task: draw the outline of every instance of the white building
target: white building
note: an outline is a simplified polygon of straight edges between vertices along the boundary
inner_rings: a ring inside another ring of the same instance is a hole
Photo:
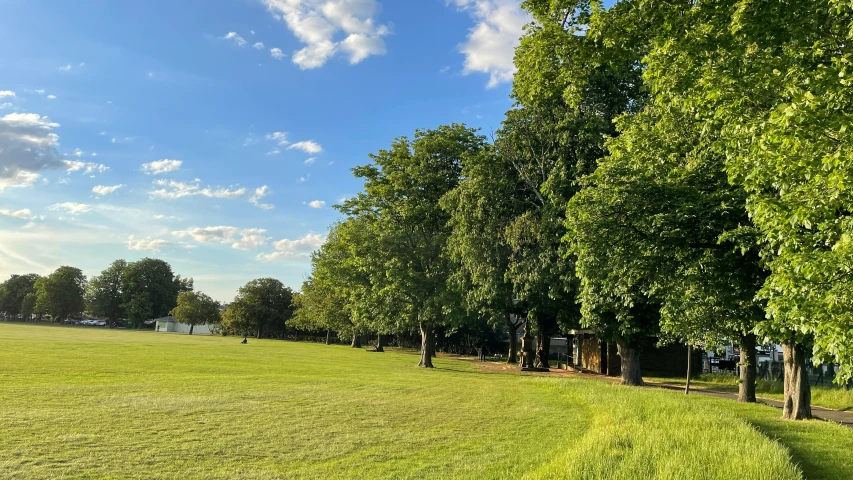
[[[190,325],[178,322],[171,316],[155,319],[155,332],[179,333],[188,334],[190,331]],[[193,329],[193,335],[212,335],[213,333],[211,324],[202,324],[200,325],[196,325]]]

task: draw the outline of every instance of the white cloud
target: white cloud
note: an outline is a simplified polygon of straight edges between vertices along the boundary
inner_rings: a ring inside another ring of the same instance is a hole
[[[185,230],[173,231],[172,234],[180,238],[189,237],[199,243],[210,243],[231,244],[232,248],[240,250],[254,250],[266,244],[271,239],[262,235],[267,231],[263,229],[241,229],[231,226],[215,226],[211,227],[193,227]]]
[[[45,90],[43,89],[37,89],[32,91],[41,95],[43,95],[45,94]]]
[[[192,183],[187,183],[170,180],[156,180],[153,185],[162,187],[151,191],[148,193],[153,196],[169,199],[176,199],[185,197],[198,195],[213,198],[218,198],[233,199],[243,195],[247,192],[245,188],[233,189],[218,187],[215,189],[208,187],[202,188],[198,179]]]
[[[0,105],[0,109],[10,109],[14,106],[12,103],[6,102],[1,104]]]
[[[70,182],[70,180],[66,178],[60,178],[55,182],[58,184],[69,184]]]
[[[288,134],[285,132],[275,132],[264,135],[267,140],[276,141],[278,145],[283,146],[289,144],[287,137]]]
[[[104,186],[100,185],[93,187],[92,192],[99,195],[108,195],[113,193],[117,190],[123,187],[125,185],[120,184],[113,186]]]
[[[53,100],[57,98],[56,96],[51,94],[52,95],[48,95],[46,98],[50,100]]]
[[[298,149],[310,154],[316,154],[322,152],[322,146],[317,143],[313,141],[300,141],[289,146],[288,149]]]
[[[91,174],[96,172],[103,173],[111,168],[107,166],[93,162],[74,161],[64,160],[68,173],[76,172],[79,171],[84,174]]]
[[[9,97],[16,97],[16,93],[12,91],[8,90],[0,90],[0,98]]]
[[[229,32],[220,39],[233,41],[235,44],[242,47],[242,46],[246,45],[247,41],[235,32]]]
[[[52,205],[53,206],[47,207],[51,210],[63,210],[70,214],[74,215],[88,212],[92,210],[91,206],[85,204],[70,202],[65,202]]]
[[[307,178],[305,177],[301,177],[296,181],[299,183],[303,183],[307,181]]]
[[[126,137],[122,138],[118,137],[114,137],[111,139],[111,143],[115,144],[120,143],[130,143],[133,141],[133,137]]]
[[[326,202],[321,200],[315,200],[308,203],[309,207],[317,209],[326,207]]]
[[[127,241],[128,249],[135,251],[147,251],[158,252],[161,248],[173,245],[169,241],[162,239],[154,239],[149,237],[141,238],[137,238],[131,234]]]
[[[29,209],[23,209],[15,211],[11,211],[7,209],[0,209],[0,214],[7,216],[26,220],[34,218],[34,217]]]
[[[463,74],[484,73],[489,74],[488,88],[492,88],[503,82],[511,82],[516,71],[513,61],[515,48],[519,44],[524,25],[530,22],[530,17],[520,7],[518,2],[513,0],[452,0],[458,9],[468,12],[476,23],[471,29],[465,42],[459,45],[459,51],[465,55]]]
[[[142,164],[141,168],[144,173],[150,175],[154,175],[166,173],[178,170],[182,165],[182,160],[161,159],[163,160],[154,161],[149,163]]]
[[[276,155],[280,154],[282,152],[278,149],[276,148],[274,149],[269,151],[265,154],[269,156]]]
[[[59,67],[59,70],[64,71],[70,71],[72,67],[71,67],[69,63],[68,65],[62,66]]]
[[[250,197],[249,202],[255,206],[262,209],[266,210],[273,209],[275,205],[260,203],[261,199],[269,194],[268,186],[265,185],[256,189],[252,197]]]
[[[285,54],[283,52],[280,48],[272,48],[271,47],[270,52],[271,57],[277,60],[282,60],[285,58]],[[260,44],[262,49],[264,44]]]
[[[256,259],[270,261],[279,258],[308,258],[312,252],[320,248],[326,242],[326,236],[319,234],[308,234],[295,240],[285,239],[275,242],[274,247],[276,251],[269,253],[256,255]]]
[[[178,221],[181,219],[180,218],[173,216],[169,216],[160,214],[156,214],[151,217],[158,220],[174,221]]]
[[[306,165],[311,165],[316,161],[316,157],[311,157],[302,162]]]
[[[32,185],[35,180],[39,178],[38,172],[42,170],[63,168],[64,164],[56,148],[59,144],[59,136],[52,131],[60,125],[42,116],[32,113],[10,113],[0,118],[0,191],[8,187],[22,187]]]
[[[95,152],[93,152],[89,155],[92,157],[96,157],[98,154]]]
[[[79,158],[80,157],[83,155],[83,151],[81,149],[77,148],[75,148],[75,150],[71,154]]]
[[[386,51],[383,37],[390,33],[388,26],[378,24],[376,20],[380,9],[379,3],[375,0],[262,0],[274,17],[284,21],[288,28],[305,46],[292,54],[292,61],[304,70],[321,67],[339,51],[347,55],[351,64],[356,64],[372,55],[382,55]]]
[[[257,42],[253,44],[252,47],[256,49],[261,50],[265,48],[264,44],[261,42]]]

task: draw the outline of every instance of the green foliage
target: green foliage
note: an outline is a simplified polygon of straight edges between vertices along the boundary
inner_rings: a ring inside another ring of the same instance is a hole
[[[112,321],[116,321],[126,316],[125,309],[125,272],[128,266],[127,261],[119,259],[115,261],[99,275],[91,278],[86,288],[86,309],[89,314],[106,318]]]
[[[34,284],[36,299],[33,310],[50,314],[55,321],[60,321],[71,315],[82,313],[85,307],[84,296],[86,285],[86,277],[79,268],[63,266],[48,276],[39,278]]]
[[[22,303],[27,295],[33,292],[35,282],[40,276],[36,274],[28,274],[22,275],[12,274],[11,277],[0,285],[0,311],[4,311],[13,316],[21,313]]]
[[[130,263],[123,267],[119,264],[113,263],[114,268],[122,271],[122,292],[125,310],[128,317],[135,326],[139,327],[143,321],[154,318],[159,318],[167,315],[177,304],[177,299],[179,292],[192,290],[192,279],[183,279],[174,275],[170,265],[166,262],[159,259],[146,258]],[[110,277],[118,272],[110,272]],[[108,282],[112,280],[103,279]]]
[[[260,278],[252,281],[241,287],[234,301],[229,304],[222,317],[222,326],[224,331],[247,335],[252,332],[259,338],[265,336],[283,336],[286,330],[286,322],[293,316],[293,292],[289,287],[285,287],[280,281],[272,278]]]
[[[373,241],[370,246],[361,241],[353,252],[357,271],[365,275],[371,288],[364,290],[362,305],[368,305],[384,325],[380,330],[411,331],[419,327],[450,324],[464,318],[458,299],[448,287],[448,281],[452,268],[445,250],[450,235],[449,214],[438,205],[441,198],[457,186],[465,159],[479,154],[485,148],[485,138],[465,126],[455,124],[431,130],[417,130],[412,140],[404,137],[398,138],[390,148],[371,155],[372,164],[353,168],[355,176],[365,180],[364,192],[344,203],[340,210],[365,225],[359,227]]]
[[[207,324],[216,324],[220,323],[219,303],[207,295],[201,292],[185,291],[178,294],[177,306],[169,312],[179,322],[192,326]],[[189,333],[192,334],[192,327]]]

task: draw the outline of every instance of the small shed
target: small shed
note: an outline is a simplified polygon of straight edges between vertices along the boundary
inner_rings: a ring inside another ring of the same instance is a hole
[[[188,334],[190,331],[190,325],[176,321],[172,316],[160,317],[162,318],[155,319],[155,331],[162,333],[181,333]],[[193,334],[204,335],[212,335],[213,332],[210,324],[202,324],[200,325],[196,325],[193,329]]]
[[[618,355],[617,345],[600,340],[593,330],[573,330],[568,333],[573,337],[572,359],[575,367],[579,369],[611,376],[619,376],[621,372],[621,360]],[[685,375],[687,367],[688,347],[682,344],[657,345],[657,338],[650,336],[641,348],[640,363],[642,372],[673,376]],[[694,348],[691,352],[691,369],[694,374],[700,373],[702,368],[702,351]]]

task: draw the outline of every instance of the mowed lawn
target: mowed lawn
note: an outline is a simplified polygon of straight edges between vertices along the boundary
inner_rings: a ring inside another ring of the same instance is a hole
[[[746,479],[853,478],[853,430],[818,421],[782,422],[776,409],[653,389],[626,388],[603,381],[482,372],[474,363],[438,358],[434,370],[416,369],[417,356],[403,353],[371,353],[346,347],[267,340],[241,345],[239,339],[72,327],[0,324],[0,477],[7,478],[574,478]]]

